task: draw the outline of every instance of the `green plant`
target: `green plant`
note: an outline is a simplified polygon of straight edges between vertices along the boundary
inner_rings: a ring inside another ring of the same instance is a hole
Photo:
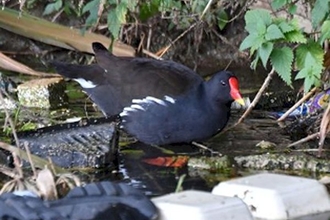
[[[320,35],[316,42],[314,35],[308,35],[304,33],[297,19],[292,17],[296,12],[296,1],[290,0],[273,0],[271,4],[274,11],[281,9],[286,10],[288,14],[287,18],[279,17],[272,17],[269,11],[261,9],[256,9],[248,11],[245,15],[246,28],[248,35],[243,41],[240,46],[240,50],[250,49],[250,54],[254,56],[251,66],[255,69],[260,60],[263,66],[266,68],[269,60],[271,65],[283,80],[286,83],[291,86],[292,84],[291,74],[294,67],[299,71],[294,79],[304,79],[304,88],[305,92],[309,91],[312,86],[319,86],[321,82],[321,75],[323,71],[323,57],[324,53],[322,47],[323,43],[330,38],[329,4],[330,0],[317,0],[314,2],[310,2],[312,8],[311,15],[314,32]]]
[[[54,0],[54,1],[47,4],[43,12],[43,15],[49,15],[51,14],[59,11],[62,10],[68,15],[74,14],[78,16],[81,16],[82,6],[83,6],[81,1],[80,0],[77,4],[73,1]],[[30,6],[28,5],[28,8],[32,7]],[[28,3],[29,5],[29,0]],[[35,1],[37,0],[33,0]]]
[[[161,14],[163,19],[168,19],[171,21],[168,28],[171,29],[175,27],[185,29],[201,18],[210,26],[217,25],[221,31],[228,22],[228,16],[222,4],[217,2],[213,2],[210,0],[194,0],[190,1],[170,0],[93,0],[86,3],[75,3],[71,1],[55,0],[46,5],[43,15],[48,15],[63,9],[67,14],[71,14],[73,10],[78,16],[85,15],[87,16],[85,22],[85,29],[92,27],[98,24],[103,14],[105,14],[104,18],[106,19],[108,28],[113,38],[118,38],[122,25],[131,22],[137,23],[142,23],[156,14]],[[203,12],[209,3],[212,3],[212,7],[208,7],[208,13]]]

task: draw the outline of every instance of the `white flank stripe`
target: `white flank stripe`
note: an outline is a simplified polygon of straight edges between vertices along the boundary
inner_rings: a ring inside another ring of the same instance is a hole
[[[146,102],[142,99],[134,99],[133,98],[132,103],[139,104]]]
[[[134,108],[133,109],[130,105],[130,107],[126,107],[122,110],[124,111],[129,112],[135,112],[138,110]]]
[[[72,79],[79,83],[82,87],[87,89],[92,88],[94,88],[98,85],[96,85],[91,81],[88,80],[88,81],[82,78],[77,78],[79,79]]]
[[[154,102],[161,105],[166,106],[166,104],[163,100],[155,98],[156,97],[154,97],[149,96],[144,99],[147,101],[149,101]]]
[[[141,106],[136,104],[132,104],[134,105],[131,105],[131,109],[132,108],[144,111],[146,110]]]
[[[165,95],[164,97],[166,101],[167,101],[173,104],[175,103],[175,99],[169,96],[167,96]]]
[[[121,112],[120,115],[119,113],[120,117],[128,116],[128,112],[126,111]]]

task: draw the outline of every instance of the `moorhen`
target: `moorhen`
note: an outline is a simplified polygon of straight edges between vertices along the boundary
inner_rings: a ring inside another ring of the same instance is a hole
[[[106,116],[120,115],[121,121],[121,127],[128,133],[134,136],[140,141],[148,144],[159,145],[197,141],[202,141],[214,135],[223,129],[227,123],[230,115],[231,102],[235,101],[244,106],[244,102],[239,92],[237,79],[230,71],[221,71],[217,73],[208,81],[204,81],[202,77],[189,68],[176,62],[134,57],[118,57],[112,54],[100,43],[92,43],[97,63],[90,65],[78,65],[55,62],[51,63],[59,74],[77,81]]]

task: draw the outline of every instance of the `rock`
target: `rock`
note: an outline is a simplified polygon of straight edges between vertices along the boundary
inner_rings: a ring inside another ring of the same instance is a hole
[[[45,78],[43,79],[36,79],[28,81],[22,84],[17,87],[18,93],[18,97],[20,104],[27,107],[44,108],[52,108],[61,106],[67,103],[67,97],[65,93],[65,84],[62,78]]]
[[[275,143],[263,140],[261,141],[257,144],[256,143],[256,147],[258,147],[262,149],[272,149],[276,148],[276,144]]]
[[[5,98],[2,99],[4,100],[0,100],[0,110],[3,109],[15,109],[17,106],[15,101],[11,99]]]

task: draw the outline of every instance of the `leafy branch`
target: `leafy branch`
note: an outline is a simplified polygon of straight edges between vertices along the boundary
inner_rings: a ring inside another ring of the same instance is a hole
[[[286,84],[292,86],[292,71],[297,69],[298,73],[294,79],[304,79],[304,91],[306,92],[310,90],[312,86],[321,86],[321,75],[324,69],[323,64],[323,56],[324,54],[322,46],[326,40],[330,39],[329,0],[316,0],[312,8],[311,14],[313,27],[315,29],[315,33],[319,33],[319,40],[315,41],[313,36],[307,36],[304,32],[297,19],[292,16],[288,18],[280,18],[272,17],[269,11],[261,9],[256,9],[248,11],[245,15],[246,28],[248,35],[243,41],[240,46],[240,50],[244,50],[249,49],[250,55],[254,57],[250,67],[255,69],[260,61],[265,68],[270,64]],[[292,0],[273,0],[271,4],[274,11],[281,9],[286,8],[289,14],[294,14],[296,11],[296,6]]]
[[[72,14],[72,12],[79,16],[86,16],[84,31],[88,28],[97,26],[101,18],[105,19],[110,33],[114,39],[118,39],[121,28],[126,24],[133,21],[135,23],[139,22],[143,23],[153,16],[160,14],[162,19],[168,19],[170,22],[168,29],[176,28],[187,29],[198,20],[202,18],[209,26],[216,24],[221,31],[225,27],[229,20],[228,15],[221,3],[217,3],[216,1],[208,0],[183,1],[169,0],[98,0],[86,1],[86,4],[82,1],[76,6],[72,1],[54,0],[46,5],[43,15],[48,15],[63,10],[68,14]],[[206,14],[204,10],[206,8],[210,8]],[[206,7],[210,4],[213,7]],[[104,12],[106,16],[102,16]]]

